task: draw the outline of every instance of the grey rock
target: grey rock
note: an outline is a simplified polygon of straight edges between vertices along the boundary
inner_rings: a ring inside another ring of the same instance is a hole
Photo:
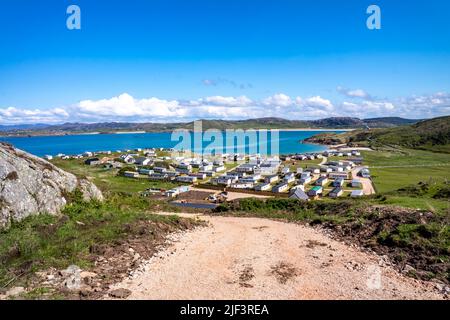
[[[110,296],[115,298],[124,299],[131,295],[131,291],[127,289],[121,288],[113,290],[109,293]]]
[[[82,284],[81,281],[82,280],[81,275],[81,270],[78,266],[74,265],[70,265],[67,269],[62,271],[62,275],[66,278],[64,281],[64,285],[67,289],[72,290],[76,290],[80,289]]]
[[[33,214],[46,213],[58,215],[67,202],[65,195],[79,188],[83,194],[84,200],[96,199],[100,201],[103,200],[103,196],[96,186],[87,180],[80,180],[74,175],[62,170],[45,160],[18,149],[6,143],[0,143],[0,228],[7,227],[11,221],[19,221]]]
[[[416,271],[415,268],[410,265],[406,264],[404,268],[403,267],[403,272],[405,273],[414,272]]]
[[[25,288],[23,287],[14,287],[10,289],[6,292],[6,294],[4,295],[9,296],[15,296],[20,294],[24,292],[25,292]]]

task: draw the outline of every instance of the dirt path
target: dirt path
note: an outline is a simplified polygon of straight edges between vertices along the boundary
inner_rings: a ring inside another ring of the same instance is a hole
[[[325,164],[328,160],[328,158],[327,157],[323,157],[322,160],[318,165],[321,166]]]
[[[376,193],[371,179],[365,178],[358,176],[359,171],[364,167],[359,166],[359,167],[354,168],[352,171],[352,178],[360,181],[362,185],[362,188],[364,195],[371,195]]]
[[[377,256],[364,253],[352,247],[331,239],[320,232],[309,227],[257,218],[213,217],[201,217],[210,222],[210,226],[177,235],[173,244],[146,263],[128,279],[118,284],[113,288],[125,288],[133,291],[129,299],[424,299],[440,299],[430,285],[402,276],[386,265]]]

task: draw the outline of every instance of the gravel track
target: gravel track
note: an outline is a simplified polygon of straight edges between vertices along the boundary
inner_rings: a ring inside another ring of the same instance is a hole
[[[209,222],[209,226],[195,229],[191,231],[176,234],[171,237],[172,244],[147,261],[128,278],[113,287],[129,289],[132,293],[127,299],[442,299],[440,295],[434,291],[433,285],[402,276],[376,255],[362,252],[357,248],[332,239],[318,230],[305,226],[257,218],[221,217],[200,216]]]

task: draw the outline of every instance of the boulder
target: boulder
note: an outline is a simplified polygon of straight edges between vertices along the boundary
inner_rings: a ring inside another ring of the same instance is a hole
[[[96,199],[102,201],[103,197],[101,193],[95,185],[86,180],[80,180],[74,175],[58,168],[52,164],[45,160],[18,149],[6,143],[0,143],[0,228],[7,227],[11,221],[19,221],[30,215],[42,213],[59,214],[61,210],[67,202],[66,196],[77,188],[79,188],[83,194],[84,200]]]

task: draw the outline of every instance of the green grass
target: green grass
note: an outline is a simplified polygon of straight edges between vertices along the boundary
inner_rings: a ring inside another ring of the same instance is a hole
[[[433,199],[430,195],[426,194],[419,195],[399,194],[398,190],[409,186],[413,186],[419,183],[426,183],[430,185],[441,185],[450,179],[450,154],[432,152],[430,151],[405,149],[401,149],[396,152],[390,151],[382,151],[362,152],[364,159],[364,164],[369,165],[374,184],[378,193],[387,195],[386,203],[412,208],[417,208],[439,213],[448,213],[449,207],[449,201],[446,199]]]
[[[133,234],[131,226],[141,221],[148,221],[162,223],[175,227],[181,218],[174,216],[163,216],[151,214],[152,210],[157,206],[162,210],[169,210],[168,204],[149,200],[138,196],[116,195],[110,197],[102,203],[96,201],[86,202],[82,201],[81,194],[77,191],[73,196],[74,201],[63,209],[61,217],[52,216],[47,214],[29,216],[22,221],[13,223],[9,229],[0,231],[0,288],[16,277],[21,278],[36,271],[50,267],[65,268],[72,263],[84,268],[89,267],[91,263],[90,257],[90,249],[93,245],[112,244]],[[178,209],[170,207],[171,212]]]

